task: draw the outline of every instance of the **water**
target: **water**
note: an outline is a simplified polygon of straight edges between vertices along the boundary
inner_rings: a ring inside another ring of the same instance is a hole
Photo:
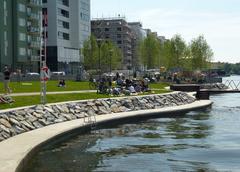
[[[214,103],[211,109],[191,112],[177,118],[160,118],[115,126],[111,128],[100,129],[97,134],[91,133],[80,135],[64,142],[58,144],[46,146],[36,155],[30,164],[27,171],[32,172],[83,172],[87,171],[102,172],[141,172],[196,171],[240,171],[240,102],[240,94],[223,94],[211,96],[211,99]]]

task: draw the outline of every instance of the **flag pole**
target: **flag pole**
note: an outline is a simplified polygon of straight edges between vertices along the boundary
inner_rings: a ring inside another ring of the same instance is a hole
[[[43,34],[43,44],[42,46],[42,41],[41,41],[40,58],[40,70],[41,94],[41,104],[45,104],[47,103],[46,92],[47,87],[46,84],[47,79],[46,72],[47,67],[46,63],[47,53],[47,34],[46,36],[47,30],[47,11],[43,11],[43,14],[41,14],[41,38]],[[44,18],[44,20],[42,20],[42,15]],[[43,33],[42,32],[42,26],[43,28]]]

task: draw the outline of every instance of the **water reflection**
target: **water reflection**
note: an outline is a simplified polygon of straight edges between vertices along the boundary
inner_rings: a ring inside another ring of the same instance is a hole
[[[28,170],[32,172],[39,172],[43,171],[60,172],[65,171],[69,172],[86,171],[94,171],[98,172],[107,171],[125,171],[130,172],[151,171],[155,172],[166,171],[237,171],[240,167],[240,137],[239,133],[240,127],[239,122],[240,118],[239,114],[240,110],[238,102],[240,95],[223,95],[213,96],[212,99],[215,103],[212,108],[202,111],[191,112],[176,118],[165,118],[151,119],[144,121],[120,125],[114,127],[102,129],[94,133],[79,136],[60,144],[45,147],[35,158],[30,165]]]

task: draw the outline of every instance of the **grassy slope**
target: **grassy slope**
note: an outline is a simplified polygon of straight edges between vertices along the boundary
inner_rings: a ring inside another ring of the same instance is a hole
[[[80,82],[70,81],[66,81],[66,86],[65,88],[57,87],[58,83],[58,81],[48,81],[47,84],[47,91],[66,91],[83,90],[89,90],[89,86],[88,82]],[[11,82],[10,85],[11,90],[12,88],[13,93],[33,92],[39,92],[40,90],[40,82],[38,81],[32,81],[30,82],[21,82],[23,83]],[[0,84],[0,93],[3,93],[3,84]]]
[[[89,83],[87,82],[80,82],[70,81],[66,81],[66,87],[62,88],[61,87],[57,87],[58,83],[58,81],[48,81],[47,84],[47,91],[51,92],[54,91],[70,91],[85,90],[89,90]],[[12,88],[13,93],[17,93],[32,92],[39,92],[40,90],[40,82],[38,81],[34,81],[30,82],[21,82],[23,83],[11,82],[10,84],[11,90]],[[169,85],[165,83],[152,83],[154,84],[150,84],[150,88],[153,89],[165,89],[163,88]],[[0,84],[0,93],[3,93],[3,84]]]
[[[66,101],[83,100],[89,99],[108,98],[113,96],[94,93],[80,93],[78,94],[65,94],[51,95],[47,95],[47,102],[49,103],[62,102]],[[14,103],[10,104],[0,104],[0,109],[5,109],[19,107],[33,105],[39,104],[40,102],[40,96],[25,96],[21,97],[14,97],[12,98],[16,101]],[[144,95],[151,94],[157,94],[169,92],[165,90],[158,90],[151,93],[144,93]]]

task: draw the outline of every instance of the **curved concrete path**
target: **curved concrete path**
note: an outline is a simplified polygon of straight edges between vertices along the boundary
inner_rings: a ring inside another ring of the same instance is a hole
[[[62,123],[55,124],[18,135],[1,142],[0,143],[0,172],[17,172],[23,168],[27,158],[26,158],[36,147],[53,138],[59,135],[84,126],[85,124],[82,118],[77,120],[75,120]],[[96,116],[98,122],[104,122],[112,120],[116,120],[129,117],[145,116],[150,115],[157,115],[161,116],[161,114],[182,112],[194,110],[200,108],[204,108],[209,106],[213,103],[209,100],[199,100],[201,101],[196,101],[190,104],[178,106],[164,108],[158,109],[146,110],[134,111],[122,113],[118,113],[103,115]]]

